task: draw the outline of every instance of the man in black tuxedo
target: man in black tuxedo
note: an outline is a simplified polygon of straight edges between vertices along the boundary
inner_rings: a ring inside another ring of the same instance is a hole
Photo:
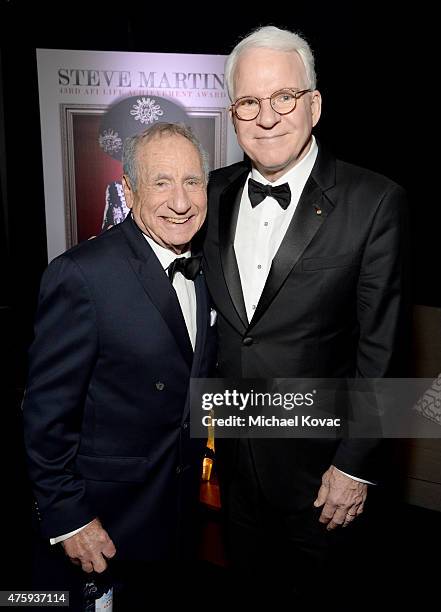
[[[385,177],[335,159],[311,134],[321,114],[321,96],[316,87],[314,60],[308,44],[299,35],[270,26],[259,29],[240,42],[227,59],[225,77],[232,103],[230,113],[239,143],[250,160],[213,172],[209,184],[209,211],[204,251],[206,280],[218,314],[219,352],[219,376],[251,378],[375,378],[393,375],[403,302],[403,235],[405,224],[405,197],[402,188]],[[357,439],[259,439],[223,440],[217,440],[217,456],[229,529],[232,562],[240,569],[240,576],[261,574],[261,580],[243,581],[245,592],[269,587],[273,594],[304,594],[327,577],[329,554],[344,528],[362,513],[367,492],[375,477],[371,462],[376,441]],[[268,577],[270,571],[277,577],[277,586]]]
[[[41,534],[55,544],[61,540],[66,555],[85,572],[104,572],[108,559],[114,557],[114,567],[130,567],[125,562],[149,562],[142,586],[150,595],[155,587],[154,562],[169,562],[190,553],[193,535],[192,522],[198,503],[203,440],[190,439],[188,390],[190,377],[208,377],[215,360],[215,334],[199,257],[190,257],[190,241],[203,223],[206,215],[207,158],[192,133],[182,125],[159,123],[125,141],[123,186],[131,213],[126,220],[98,237],[70,249],[51,263],[43,276],[36,322],[35,339],[30,351],[30,372],[23,410],[27,456]],[[54,545],[46,556],[59,560]],[[46,584],[55,588],[50,574]]]

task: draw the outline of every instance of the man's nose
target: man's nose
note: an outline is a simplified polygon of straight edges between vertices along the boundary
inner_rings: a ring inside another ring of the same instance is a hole
[[[281,115],[276,112],[272,107],[269,99],[263,99],[260,104],[260,110],[259,114],[256,119],[257,124],[267,129],[269,129],[273,127],[281,121]]]
[[[168,205],[170,209],[177,213],[181,214],[185,214],[191,207],[191,202],[187,192],[183,185],[176,185],[174,189]]]

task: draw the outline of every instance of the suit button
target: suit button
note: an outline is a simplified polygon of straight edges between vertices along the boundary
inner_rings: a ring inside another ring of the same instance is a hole
[[[182,470],[182,466],[178,466],[176,469],[176,474],[178,475],[180,474]]]
[[[158,381],[157,383],[156,381],[156,387],[158,391],[162,391],[165,387],[165,384],[162,382]]]
[[[254,340],[252,337],[247,337],[243,338],[242,344],[245,346],[251,346],[253,344]]]
[[[188,427],[188,422],[185,422],[182,427],[183,427],[183,428],[185,431]]]

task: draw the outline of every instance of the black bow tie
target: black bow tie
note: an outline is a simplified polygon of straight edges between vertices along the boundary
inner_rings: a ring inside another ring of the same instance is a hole
[[[290,203],[291,199],[291,191],[288,183],[273,187],[270,185],[265,185],[251,178],[248,180],[248,193],[251,204],[253,208],[259,204],[268,196],[272,197],[277,200],[280,206],[285,210],[286,210]]]
[[[194,280],[199,272],[201,268],[201,262],[202,256],[194,256],[186,258],[184,257],[177,258],[168,266],[167,271],[171,282],[173,282],[174,275],[179,271],[186,278],[190,280]]]

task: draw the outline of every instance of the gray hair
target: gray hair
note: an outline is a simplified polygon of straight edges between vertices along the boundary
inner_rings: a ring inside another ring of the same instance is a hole
[[[225,66],[225,80],[230,98],[234,102],[234,77],[240,55],[249,49],[262,48],[266,48],[279,51],[292,52],[298,53],[304,65],[307,79],[307,87],[314,90],[316,87],[316,74],[314,64],[314,57],[311,48],[304,38],[297,34],[287,30],[283,30],[273,26],[265,26],[257,29],[240,41],[234,48],[227,59]]]
[[[203,172],[205,184],[208,182],[209,168],[209,159],[207,154],[194,134],[191,128],[181,123],[170,123],[160,122],[152,125],[147,128],[142,132],[134,135],[125,139],[123,150],[123,172],[129,178],[132,189],[137,192],[138,184],[138,166],[136,156],[138,146],[142,143],[147,143],[156,136],[168,135],[172,136],[181,135],[194,145],[199,155]]]

